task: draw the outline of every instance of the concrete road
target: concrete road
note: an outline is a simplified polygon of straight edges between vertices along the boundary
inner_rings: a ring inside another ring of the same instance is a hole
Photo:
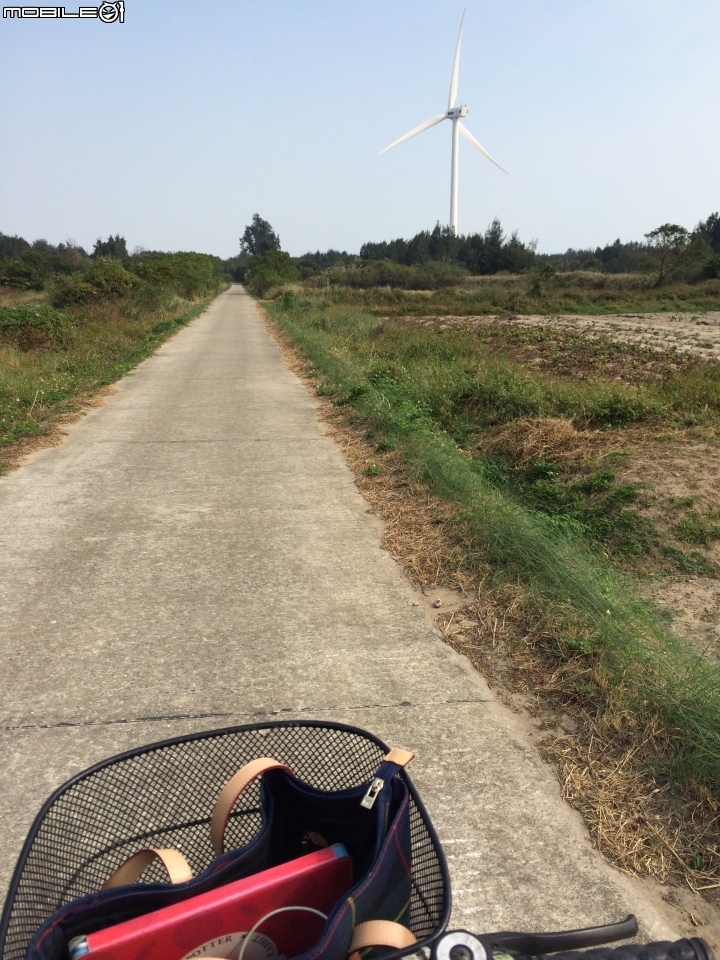
[[[358,725],[418,754],[410,770],[449,855],[455,898],[454,923],[474,929],[575,927],[618,919],[633,910],[652,939],[674,936],[641,889],[608,867],[592,849],[578,817],[561,801],[556,781],[528,743],[518,719],[496,701],[481,678],[437,637],[418,608],[395,563],[381,550],[378,521],[370,516],[340,453],[316,420],[316,401],[283,363],[250,298],[237,285],[119,384],[119,393],[73,428],[64,446],[44,451],[0,481],[0,650],[2,666],[0,796],[0,883],[6,884],[26,831],[45,796],[73,773],[112,753],[173,735],[267,717],[327,718]]]

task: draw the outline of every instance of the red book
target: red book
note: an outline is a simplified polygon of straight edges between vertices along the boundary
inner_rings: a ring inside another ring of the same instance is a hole
[[[71,941],[70,956],[75,960],[88,956],[90,960],[194,960],[209,957],[237,959],[246,935],[266,915],[283,907],[310,907],[327,915],[352,884],[352,862],[344,847],[336,844],[175,904]],[[321,936],[326,921],[310,911],[291,910],[268,917],[251,936],[243,952],[243,960],[275,960],[296,956],[313,946]]]

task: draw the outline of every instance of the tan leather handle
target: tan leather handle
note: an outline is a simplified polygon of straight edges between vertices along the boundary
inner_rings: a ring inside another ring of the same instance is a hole
[[[231,813],[234,806],[241,794],[251,782],[267,771],[273,769],[281,769],[293,774],[290,767],[268,757],[262,757],[250,762],[237,771],[224,787],[217,800],[211,816],[210,830],[212,845],[216,855],[221,855],[224,851],[224,836]]]
[[[165,849],[149,849],[139,851],[125,860],[123,864],[110,875],[103,885],[102,890],[109,889],[137,881],[153,860],[158,859],[162,862],[169,876],[171,883],[176,884],[185,882],[192,879],[192,871],[184,856],[177,850],[171,848]]]
[[[350,960],[360,960],[360,951],[373,947],[379,947],[383,946],[395,949],[400,949],[414,945],[418,941],[409,929],[400,924],[390,921],[368,921],[360,924],[354,928],[352,939],[348,951]],[[207,957],[203,960],[218,960],[213,957]]]
[[[391,921],[381,920],[363,922],[355,927],[348,952],[350,956],[349,960],[360,960],[360,951],[372,947],[379,947],[383,946],[395,949],[400,949],[414,945],[417,941],[415,937],[407,927]]]
[[[411,762],[415,755],[411,752],[407,751],[403,749],[394,747],[384,756],[384,760],[394,763],[403,768],[407,766]]]

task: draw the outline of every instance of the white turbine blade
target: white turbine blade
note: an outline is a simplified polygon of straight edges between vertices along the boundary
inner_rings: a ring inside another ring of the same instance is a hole
[[[458,127],[461,134],[489,160],[503,172],[507,174],[507,171],[498,164],[495,160],[480,144],[458,120]]]
[[[440,122],[446,119],[446,114],[435,116],[416,127],[381,151],[379,155],[381,155],[403,142],[428,129]]]
[[[451,78],[448,106],[448,111],[454,107],[457,95],[458,79],[459,63],[462,35],[465,13],[464,9],[462,17],[457,41]]]

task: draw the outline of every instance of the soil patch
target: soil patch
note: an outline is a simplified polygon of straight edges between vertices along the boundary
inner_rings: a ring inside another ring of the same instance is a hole
[[[690,564],[697,562],[695,571],[669,573],[657,578],[644,578],[640,588],[644,596],[660,605],[672,619],[674,629],[701,654],[720,662],[720,480],[720,443],[713,432],[693,429],[652,441],[638,442],[619,470],[623,481],[642,485],[644,491],[638,510],[654,522],[666,537],[666,550],[683,552]]]
[[[492,325],[511,328],[543,328],[582,336],[586,338],[593,337],[640,346],[650,351],[668,351],[701,358],[712,363],[720,360],[720,311],[699,314],[681,313],[654,313],[599,315],[569,315],[547,316],[538,315],[490,316],[431,316],[392,318],[396,322],[443,329]]]

